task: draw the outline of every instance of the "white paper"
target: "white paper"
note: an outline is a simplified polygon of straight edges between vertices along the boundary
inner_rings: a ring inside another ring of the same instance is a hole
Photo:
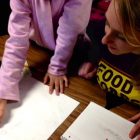
[[[64,140],[130,140],[128,137],[128,135],[131,129],[134,124],[123,118],[115,114],[96,104],[92,102],[87,106],[87,107],[80,115],[75,121],[66,131],[62,136],[61,139]]]
[[[20,84],[21,101],[17,103],[13,103],[8,105],[8,110],[6,113],[6,117],[4,122],[5,123],[1,125],[0,132],[0,140],[47,140],[55,130],[69,115],[77,106],[80,103],[73,99],[62,94],[60,96],[54,95],[56,94],[50,95],[48,92],[48,86],[28,76],[27,76],[25,77],[24,77]]]

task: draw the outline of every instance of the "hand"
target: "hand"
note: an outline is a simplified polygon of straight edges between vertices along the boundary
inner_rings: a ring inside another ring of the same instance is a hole
[[[87,79],[91,79],[96,73],[97,70],[92,63],[88,62],[85,62],[81,67],[78,73],[78,75],[82,77]]]
[[[44,78],[44,82],[45,84],[49,81],[50,81],[49,88],[49,93],[52,94],[54,89],[55,89],[56,95],[59,95],[60,91],[62,93],[64,93],[64,87],[68,87],[68,80],[66,76],[65,75],[61,76],[54,75],[49,73],[47,73]]]
[[[140,113],[137,114],[133,117],[129,119],[130,121],[135,122],[136,122],[136,123],[131,130],[129,134],[129,137],[132,139],[136,137],[136,135],[137,137],[138,135],[137,140],[140,140]]]
[[[0,99],[0,123],[1,123],[4,117],[6,106],[7,102],[8,101],[4,99]]]

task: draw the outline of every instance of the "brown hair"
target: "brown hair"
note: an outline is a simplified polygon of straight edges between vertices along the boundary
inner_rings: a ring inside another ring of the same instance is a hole
[[[140,34],[140,0],[116,0],[117,4],[118,2],[119,13],[122,23],[123,32],[126,39],[129,44],[136,47],[140,47],[140,39],[137,35],[138,31]]]
[[[136,47],[140,47],[140,0],[115,0],[116,3],[117,1],[118,6],[119,16],[121,20],[122,24],[123,33],[127,42],[132,46]],[[130,70],[131,71],[133,72],[134,79],[134,83],[138,86],[140,86],[140,58],[138,58],[136,62],[134,64]]]

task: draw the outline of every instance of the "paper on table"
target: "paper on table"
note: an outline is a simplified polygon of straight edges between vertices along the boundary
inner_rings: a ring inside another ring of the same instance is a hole
[[[47,86],[40,82],[28,76],[24,77],[20,84],[21,101],[17,103],[13,103],[8,105],[8,111],[6,115],[4,126],[3,123],[0,129],[0,140],[47,140],[55,130],[68,116],[75,108],[79,103],[73,99],[62,94],[59,96],[54,95],[56,94],[50,95],[48,92],[48,86]]]
[[[134,124],[123,118],[115,114],[96,104],[92,102],[87,106],[87,107],[80,115],[75,121],[66,131],[62,136],[61,139],[64,140],[130,140],[128,137],[129,132],[132,127]]]

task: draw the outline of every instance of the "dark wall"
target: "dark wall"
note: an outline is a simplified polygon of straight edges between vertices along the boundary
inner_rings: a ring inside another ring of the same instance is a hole
[[[2,35],[7,34],[7,30],[8,20],[11,10],[10,11],[9,1],[11,0],[1,0],[0,7],[0,35]]]

